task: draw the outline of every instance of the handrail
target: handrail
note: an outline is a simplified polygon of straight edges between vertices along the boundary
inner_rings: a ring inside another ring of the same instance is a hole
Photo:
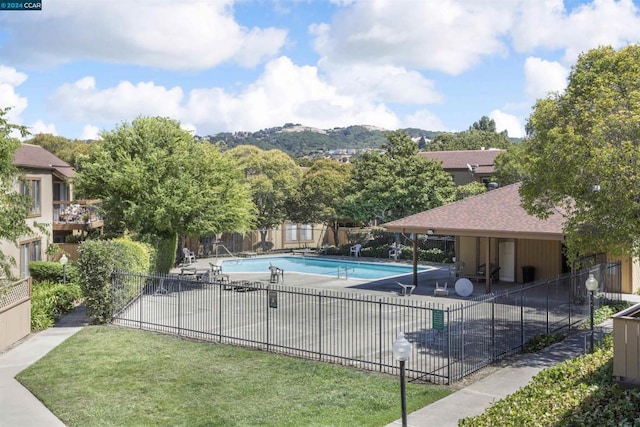
[[[338,266],[337,269],[337,279],[340,279],[341,277],[340,273],[341,269],[344,269],[345,280],[349,279],[348,278],[348,274],[349,270],[354,271],[355,271],[355,268],[354,267],[342,266]]]
[[[221,244],[216,244],[216,248],[215,253],[216,258],[218,258],[218,250],[220,247],[224,248],[224,250],[230,255],[228,256],[234,257],[233,253],[231,253],[227,247],[225,245]]]

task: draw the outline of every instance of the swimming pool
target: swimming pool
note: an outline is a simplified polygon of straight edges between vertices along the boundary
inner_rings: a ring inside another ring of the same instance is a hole
[[[312,257],[284,256],[280,257],[272,257],[224,260],[221,267],[225,273],[246,272],[267,272],[271,263],[287,272],[327,275],[337,277],[339,267],[341,277],[344,277],[346,267],[348,269],[348,277],[359,279],[380,279],[409,274],[413,272],[412,266],[383,263],[363,262],[327,259]],[[418,266],[418,272],[431,270],[432,268],[424,266]]]

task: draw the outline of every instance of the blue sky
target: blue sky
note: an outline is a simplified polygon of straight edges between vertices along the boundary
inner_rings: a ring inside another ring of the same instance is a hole
[[[70,138],[97,138],[100,132],[140,116],[165,116],[179,120],[185,128],[199,135],[239,131],[254,131],[291,122],[324,129],[358,124],[390,129],[413,127],[437,131],[463,131],[484,115],[494,118],[499,129],[507,129],[510,136],[520,137],[535,100],[552,91],[563,91],[570,71],[580,53],[605,44],[618,48],[640,41],[640,0],[367,0],[359,1],[275,0],[207,1],[185,0],[42,0],[42,11],[0,11],[0,107],[11,107],[10,121],[28,126],[32,133],[50,133]]]

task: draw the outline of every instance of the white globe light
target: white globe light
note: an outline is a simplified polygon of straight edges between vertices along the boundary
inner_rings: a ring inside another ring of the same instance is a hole
[[[392,348],[393,354],[395,359],[399,361],[404,361],[408,360],[411,354],[412,349],[412,345],[405,337],[404,332],[399,332],[397,338],[394,342]]]
[[[598,289],[598,282],[595,278],[593,274],[590,274],[588,278],[585,283],[585,285],[588,291],[593,292],[597,291]]]

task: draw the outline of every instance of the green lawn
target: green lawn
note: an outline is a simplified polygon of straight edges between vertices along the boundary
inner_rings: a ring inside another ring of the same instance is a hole
[[[400,417],[399,379],[394,377],[224,345],[200,343],[163,335],[109,326],[94,326],[85,328],[17,376],[18,380],[29,389],[68,426],[144,426],[149,425],[218,426],[383,426]],[[413,411],[445,396],[451,392],[448,388],[407,383],[407,408]]]

